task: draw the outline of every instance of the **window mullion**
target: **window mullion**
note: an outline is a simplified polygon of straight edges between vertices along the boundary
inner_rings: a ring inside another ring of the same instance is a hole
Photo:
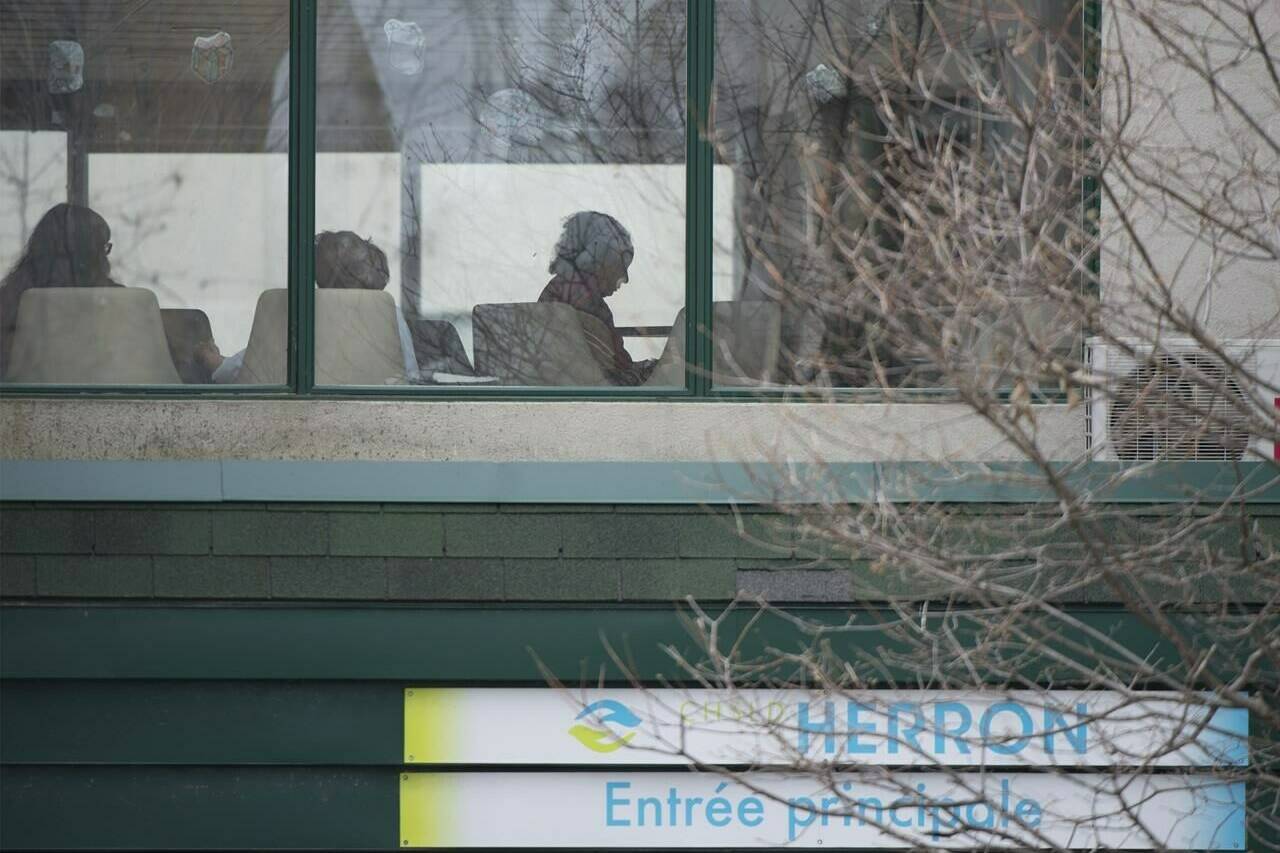
[[[686,306],[686,387],[696,396],[707,395],[711,386],[712,347],[709,333],[712,309],[712,177],[713,153],[708,134],[714,62],[714,0],[688,0],[688,26],[687,229],[686,268],[687,281]]]
[[[316,0],[291,0],[289,183],[289,276],[290,298],[289,334],[289,373],[291,386],[296,393],[309,394],[314,386],[314,249],[314,189],[316,127]]]

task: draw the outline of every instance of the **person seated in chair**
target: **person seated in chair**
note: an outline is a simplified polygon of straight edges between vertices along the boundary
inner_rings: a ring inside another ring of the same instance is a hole
[[[612,312],[605,300],[629,281],[628,269],[634,257],[634,249],[629,232],[614,217],[595,211],[580,211],[566,218],[548,270],[553,277],[543,290],[538,301],[542,303],[560,302],[599,319],[611,335],[608,341],[590,341],[593,347],[605,354],[609,362],[604,366],[609,380],[616,385],[634,386],[643,384],[655,368],[655,360],[634,361],[626,349],[621,334],[617,331]]]
[[[366,240],[351,231],[321,232],[315,239],[314,249],[316,286],[320,289],[355,289],[384,290],[389,282],[389,269],[385,253],[370,240]],[[213,382],[221,384],[234,382],[243,364],[244,350],[223,359],[215,347],[203,354],[204,361],[213,368]],[[399,342],[407,379],[411,382],[419,380],[419,371],[411,335],[402,313],[397,309],[395,313]]]
[[[90,208],[61,202],[43,215],[33,230],[21,257],[0,285],[0,376],[8,363],[16,329],[18,305],[26,290],[38,288],[97,287],[122,287],[110,278],[111,231],[105,219]]]
[[[366,240],[350,231],[320,233],[315,240],[315,272],[316,286],[321,289],[350,289],[385,290],[389,282],[389,268],[385,253],[370,240]],[[419,378],[419,370],[411,334],[402,312],[397,306],[395,313],[398,337],[407,379],[412,382]]]

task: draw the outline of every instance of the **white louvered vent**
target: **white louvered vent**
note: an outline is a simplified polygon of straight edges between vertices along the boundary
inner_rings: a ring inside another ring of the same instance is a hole
[[[1125,461],[1176,460],[1226,460],[1276,458],[1274,419],[1263,435],[1251,435],[1249,413],[1276,412],[1276,394],[1265,387],[1253,387],[1252,375],[1273,386],[1280,381],[1280,340],[1237,340],[1224,343],[1229,362],[1202,349],[1192,341],[1168,340],[1158,348],[1137,342],[1124,346],[1090,340],[1089,355],[1093,372],[1107,380],[1107,391],[1092,394],[1086,409],[1086,439],[1098,458]]]

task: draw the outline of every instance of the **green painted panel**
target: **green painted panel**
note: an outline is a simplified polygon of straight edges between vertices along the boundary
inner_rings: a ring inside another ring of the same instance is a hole
[[[659,504],[747,503],[772,501],[777,474],[771,465],[703,462],[537,462],[317,460],[223,460],[199,462],[64,460],[0,460],[0,499],[12,501],[122,501],[186,502],[205,501],[298,501],[400,503],[524,503]],[[828,466],[839,475],[841,492],[854,501],[874,495],[875,469],[873,462]]]
[[[373,682],[287,682],[115,681],[7,681],[0,693],[0,740],[5,764],[185,764],[226,765],[249,764],[384,765],[397,763],[402,756],[403,684]]]
[[[7,500],[40,501],[219,501],[223,499],[222,462],[209,460],[177,461],[155,460],[42,460],[8,459],[0,461],[0,498]]]
[[[110,679],[129,678],[405,680],[542,682],[532,649],[565,678],[595,678],[603,666],[613,679],[622,674],[607,664],[601,636],[635,651],[638,668],[649,674],[670,673],[672,668],[659,650],[660,643],[680,643],[686,635],[669,605],[657,610],[624,609],[510,608],[486,610],[438,607],[246,607],[242,608],[158,607],[8,607],[0,609],[0,678]],[[692,654],[692,641],[682,644]]]
[[[0,847],[7,849],[228,849],[378,849],[397,846],[398,774],[395,768],[357,770],[260,768],[156,767],[4,767],[0,783]]]
[[[1239,501],[1243,503],[1274,503],[1280,500],[1280,478],[1274,465],[1267,462],[1170,462],[1139,464],[1097,461],[1079,465],[1060,464],[1055,472],[1076,494],[1092,494],[1095,501],[1124,504]],[[963,462],[947,465],[930,462],[891,461],[877,464],[877,491],[883,499],[896,502],[922,501],[944,503],[1029,503],[1057,501],[1041,469],[1031,462]]]
[[[0,607],[0,677],[16,679],[391,680],[454,683],[545,683],[534,656],[564,681],[624,680],[625,674],[609,661],[606,642],[628,661],[634,674],[649,680],[680,676],[662,647],[669,644],[695,661],[700,655],[678,612],[670,607],[409,607],[248,607],[236,608],[105,606],[89,607]],[[855,629],[824,635],[835,656],[858,663],[869,682],[887,684],[910,676],[885,664],[897,651],[884,626],[901,624],[891,611],[873,609],[792,609],[826,625],[839,626],[851,621]],[[1108,636],[1132,655],[1176,672],[1180,665],[1174,648],[1132,616],[1113,609],[1081,609],[1073,614],[1098,636]],[[815,639],[779,616],[758,619],[739,644],[743,659],[811,647]],[[1021,627],[1029,640],[1062,656],[1092,663],[1104,653],[1086,631],[1060,636],[1061,626],[1030,613]],[[1064,682],[1076,677],[1069,665],[1052,666],[1022,645],[1010,644],[1008,664],[1028,677]],[[961,610],[946,617],[959,642],[980,643],[986,624],[965,619]],[[738,637],[750,614],[740,609],[721,628],[722,643]],[[1169,615],[1194,647],[1199,617]],[[1238,649],[1220,649],[1218,662],[1229,667],[1248,656],[1247,642]],[[780,670],[770,675],[787,679],[794,674]]]

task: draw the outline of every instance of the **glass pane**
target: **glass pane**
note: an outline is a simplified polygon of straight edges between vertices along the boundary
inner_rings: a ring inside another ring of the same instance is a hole
[[[973,379],[1001,383],[1031,359],[1072,346],[1079,329],[1043,300],[1044,293],[1070,291],[1076,271],[1069,259],[1081,227],[1079,143],[1083,119],[1078,107],[1079,4],[1071,0],[989,0],[928,4],[875,0],[716,0],[716,250],[729,259],[715,281],[714,380],[721,385],[808,385],[886,388],[955,387]]]
[[[0,0],[0,264],[0,376],[8,383],[141,384],[283,383],[288,316],[274,305],[287,286],[287,132],[273,134],[272,115],[287,114],[288,82],[278,71],[289,47],[288,0],[211,0],[199,3],[129,3],[98,0]]]
[[[685,303],[685,6],[682,0],[592,0],[326,0],[320,4],[318,29],[317,294],[316,372],[319,384],[385,385],[630,386],[684,385],[677,340],[667,338]]]

